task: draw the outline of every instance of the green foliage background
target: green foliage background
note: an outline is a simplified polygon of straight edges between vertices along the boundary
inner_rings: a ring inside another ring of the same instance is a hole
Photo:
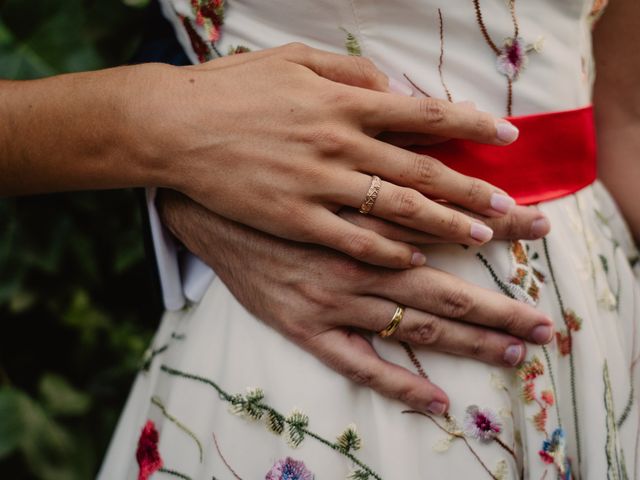
[[[138,204],[132,191],[80,193],[0,200],[0,478],[59,480],[88,479],[94,477],[135,373],[160,314],[151,287],[149,267],[145,264]],[[101,68],[126,63],[138,46],[144,21],[143,0],[0,0],[0,78],[31,79],[66,72]]]

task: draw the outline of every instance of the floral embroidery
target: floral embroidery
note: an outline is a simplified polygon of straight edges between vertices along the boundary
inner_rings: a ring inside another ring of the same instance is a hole
[[[182,17],[183,25],[187,33],[191,43],[193,49],[200,62],[203,63],[209,60],[211,56],[211,51],[209,47],[202,39],[198,34],[195,29],[190,19],[186,17]]]
[[[537,252],[529,257],[528,251],[530,246],[521,241],[512,241],[510,245],[510,252],[512,263],[512,271],[509,282],[508,287],[513,294],[515,298],[531,305],[536,305],[540,297],[540,292],[546,278],[539,268],[533,265],[538,258]]]
[[[158,450],[159,435],[153,422],[150,419],[145,425],[140,435],[136,452],[136,458],[139,468],[138,480],[146,480],[155,472],[162,468],[163,463]]]
[[[196,18],[196,24],[204,27],[210,42],[214,42],[218,40],[220,36],[220,27],[222,26],[224,19],[224,0],[191,0],[191,5]]]
[[[220,400],[229,403],[231,412],[246,419],[256,421],[266,421],[266,428],[279,435],[286,433],[286,441],[294,448],[300,445],[307,435],[350,460],[358,469],[354,472],[361,476],[354,478],[382,480],[380,476],[360,460],[351,451],[345,452],[344,446],[326,439],[308,429],[309,417],[298,410],[293,410],[292,414],[285,416],[264,402],[265,395],[262,389],[256,388],[248,389],[246,394],[229,394],[214,382],[206,378],[174,369],[166,365],[160,365],[160,371],[166,374],[201,383],[207,385],[216,391]]]
[[[563,312],[564,321],[566,327],[564,330],[556,332],[556,338],[559,350],[561,355],[565,356],[571,353],[572,349],[572,337],[571,332],[578,332],[581,328],[582,320],[572,309],[568,309]]]
[[[483,442],[489,442],[496,438],[502,431],[502,426],[494,412],[489,409],[479,409],[476,405],[472,405],[467,408],[464,423],[464,430],[467,435]]]
[[[247,47],[242,45],[237,45],[239,46],[230,46],[228,51],[228,55],[234,55],[243,53],[247,53],[251,51],[251,49]]]
[[[265,475],[265,480],[314,480],[314,475],[306,467],[302,461],[298,461],[288,457],[276,462],[269,472]]]
[[[359,42],[355,35],[343,28],[340,29],[344,31],[346,36],[345,41],[345,47],[349,55],[354,56],[362,56],[362,50]]]
[[[361,449],[362,445],[362,441],[360,437],[355,424],[350,424],[345,430],[337,439],[337,444],[343,452],[347,453],[351,451],[357,451]]]
[[[561,428],[557,428],[553,432],[550,439],[545,439],[539,452],[540,457],[545,464],[554,464],[559,474],[563,476],[563,479],[571,479],[571,470],[569,461],[565,454],[566,446],[565,436],[564,432]]]
[[[515,9],[515,0],[507,0],[507,4],[510,10],[514,31],[512,36],[505,39],[502,47],[498,47],[491,37],[484,22],[482,11],[480,4],[480,0],[473,0],[476,15],[476,19],[483,37],[488,45],[497,56],[497,70],[507,78],[507,115],[512,116],[513,96],[513,82],[517,80],[520,74],[528,62],[527,54],[530,52],[537,52],[541,51],[543,39],[538,39],[534,44],[524,45],[524,41],[519,34],[520,31]]]

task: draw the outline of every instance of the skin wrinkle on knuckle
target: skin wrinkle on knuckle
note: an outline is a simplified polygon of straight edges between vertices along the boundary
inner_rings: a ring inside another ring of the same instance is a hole
[[[517,306],[511,306],[500,318],[500,328],[505,331],[515,333],[521,330],[521,326],[523,322],[521,320],[522,316],[520,310]]]
[[[458,288],[446,292],[440,297],[440,302],[444,312],[444,316],[452,318],[460,318],[465,316],[472,310],[474,303],[472,296],[463,290]]]
[[[361,386],[371,386],[373,383],[375,377],[374,373],[369,370],[362,368],[350,368],[344,372],[345,376],[351,380],[355,383]]]
[[[418,108],[421,120],[427,124],[436,124],[441,123],[445,119],[446,109],[443,102],[439,100],[431,98],[420,98],[418,104]]]
[[[345,237],[344,243],[346,252],[351,256],[357,259],[361,259],[368,258],[373,252],[375,248],[375,242],[372,235],[362,232]]]
[[[443,332],[441,322],[435,318],[430,316],[423,322],[422,322],[411,332],[410,337],[413,342],[419,345],[434,345],[439,342]]]
[[[420,204],[419,194],[413,190],[404,188],[394,193],[394,197],[393,203],[395,206],[395,214],[400,218],[413,218],[419,212]]]
[[[414,178],[424,187],[430,187],[435,184],[440,165],[438,161],[424,155],[414,154],[413,159],[413,169],[410,176]]]
[[[455,236],[459,234],[462,227],[461,215],[456,212],[452,211],[449,219],[447,223],[447,227],[449,234]]]
[[[474,123],[474,133],[480,138],[492,140],[495,138],[495,125],[493,119],[487,114],[479,113]]]
[[[466,200],[471,204],[476,204],[480,200],[481,194],[483,190],[483,185],[481,181],[476,178],[470,177],[468,188],[466,194]]]
[[[473,341],[470,346],[470,355],[475,358],[479,358],[485,355],[487,348],[488,333],[481,331],[474,337]]]
[[[354,56],[350,56],[351,61],[354,63],[357,74],[359,77],[355,83],[359,85],[372,87],[376,87],[376,82],[379,78],[379,71],[373,62],[369,58]]]

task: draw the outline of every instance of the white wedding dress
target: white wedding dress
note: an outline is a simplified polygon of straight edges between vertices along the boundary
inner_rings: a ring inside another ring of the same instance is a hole
[[[407,407],[349,382],[248,313],[216,278],[198,303],[164,316],[145,364],[138,377],[101,470],[100,479],[170,478],[213,479],[399,479],[524,478],[533,479],[578,478],[594,480],[640,478],[638,441],[640,416],[637,403],[640,305],[637,256],[629,231],[608,194],[598,182],[571,195],[539,204],[551,221],[552,231],[544,241],[494,242],[481,248],[463,249],[456,245],[428,247],[429,264],[536,306],[554,318],[558,335],[547,347],[528,346],[527,360],[520,369],[504,369],[414,346],[415,363],[399,343],[370,336],[379,355],[416,372],[416,361],[451,398],[450,420],[403,412]],[[573,109],[590,104],[592,83],[591,26],[604,2],[591,0],[516,0],[513,16],[509,0],[227,0],[221,25],[222,4],[215,0],[167,0],[162,4],[194,62],[244,47],[257,50],[296,41],[331,51],[366,55],[390,76],[403,81],[406,77],[434,97],[474,101],[480,109],[504,116]],[[517,37],[526,54],[512,79],[512,97],[509,101],[506,67],[489,43],[500,48]]]

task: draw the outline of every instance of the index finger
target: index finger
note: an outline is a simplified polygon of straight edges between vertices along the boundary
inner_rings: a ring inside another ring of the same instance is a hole
[[[485,112],[468,108],[461,104],[456,104],[443,100],[428,97],[422,98],[405,97],[370,91],[360,89],[359,94],[360,104],[366,113],[362,120],[362,126],[368,130],[396,132],[406,132],[426,134],[443,137],[470,140],[482,143],[496,145],[506,145],[515,141],[519,134],[518,129],[509,122]]]
[[[417,375],[402,367],[382,359],[375,351],[371,344],[358,334],[344,329],[338,328],[314,336],[304,347],[331,368],[360,385],[371,388],[386,397],[401,401],[412,408],[425,412],[441,415],[447,411],[449,402],[447,395],[438,387],[433,384],[427,379]]]

